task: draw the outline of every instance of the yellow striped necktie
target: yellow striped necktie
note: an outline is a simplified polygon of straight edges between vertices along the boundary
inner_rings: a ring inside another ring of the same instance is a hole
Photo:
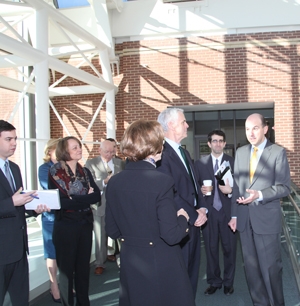
[[[253,148],[253,152],[250,159],[250,182],[252,182],[253,178],[257,165],[257,153],[258,149],[259,148],[255,147]]]

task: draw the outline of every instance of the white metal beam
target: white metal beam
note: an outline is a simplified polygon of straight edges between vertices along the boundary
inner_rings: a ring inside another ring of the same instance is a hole
[[[111,46],[108,46],[102,42],[97,38],[88,32],[71,20],[46,3],[46,2],[39,0],[24,0],[24,2],[29,4],[34,8],[39,9],[43,8],[47,8],[48,12],[50,18],[54,20],[60,24],[66,29],[75,34],[84,41],[89,43],[98,48],[96,49],[103,50],[108,48]]]
[[[52,57],[40,51],[28,46],[21,43],[5,35],[0,33],[0,48],[6,51],[14,54],[20,57],[22,57],[28,60],[35,61],[36,63],[47,59],[49,63],[49,68],[57,71],[79,80],[83,82],[94,86],[103,89],[104,91],[117,90],[116,86],[110,83],[100,79],[82,70],[76,68],[62,61]]]

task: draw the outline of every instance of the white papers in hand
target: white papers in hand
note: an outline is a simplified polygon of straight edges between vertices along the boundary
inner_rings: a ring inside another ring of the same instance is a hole
[[[58,189],[53,189],[49,190],[40,190],[36,192],[39,199],[35,199],[35,198],[30,202],[26,204],[25,205],[26,210],[36,210],[38,205],[43,204],[45,205],[52,210],[59,210],[61,207],[60,202],[59,193]],[[31,192],[29,191],[23,190],[25,191],[23,192]]]
[[[224,186],[226,183],[226,179],[230,180],[229,181],[229,184],[232,188],[233,186],[233,178],[231,170],[230,163],[227,161],[223,161],[223,162],[219,167],[219,169],[215,172],[215,176],[217,176],[217,178],[222,180],[224,182]]]

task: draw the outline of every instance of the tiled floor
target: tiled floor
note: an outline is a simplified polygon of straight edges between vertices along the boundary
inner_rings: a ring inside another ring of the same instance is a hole
[[[234,286],[235,290],[234,294],[230,296],[226,296],[223,294],[223,290],[218,290],[213,296],[204,296],[203,292],[204,292],[207,286],[205,275],[205,255],[203,247],[202,250],[202,256],[196,301],[196,305],[207,306],[251,306],[252,304],[249,294],[244,274],[243,265],[241,255],[240,245],[238,243],[237,261],[235,281]],[[91,306],[118,306],[118,294],[119,270],[116,263],[108,262],[105,272],[99,276],[93,275],[94,267],[91,267],[90,282],[90,296]],[[284,270],[283,276],[284,286],[284,290],[286,306],[300,306],[300,296],[297,288],[285,241],[282,244],[282,250]],[[42,296],[38,298],[29,305],[33,306],[47,306],[54,305],[54,304],[48,291]],[[165,305],[169,306],[173,305]]]

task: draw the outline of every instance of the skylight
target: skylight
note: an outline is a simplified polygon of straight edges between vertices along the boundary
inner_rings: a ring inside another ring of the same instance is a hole
[[[85,6],[90,6],[90,2],[89,4],[88,0],[53,0],[53,2],[56,8],[69,8]]]

